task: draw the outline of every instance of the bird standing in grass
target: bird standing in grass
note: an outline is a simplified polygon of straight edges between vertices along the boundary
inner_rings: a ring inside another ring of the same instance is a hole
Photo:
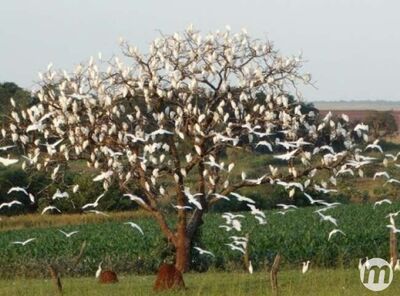
[[[304,275],[307,271],[308,272],[310,262],[309,260],[305,262],[303,262],[302,271],[302,272]]]

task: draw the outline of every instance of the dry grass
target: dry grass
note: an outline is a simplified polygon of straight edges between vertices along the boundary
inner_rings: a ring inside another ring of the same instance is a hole
[[[0,231],[2,231],[31,228],[44,228],[71,225],[78,225],[92,223],[99,223],[111,221],[125,221],[131,219],[136,219],[145,217],[149,217],[149,213],[139,210],[135,211],[106,213],[108,216],[96,214],[73,214],[51,215],[30,214],[6,217],[1,217]]]

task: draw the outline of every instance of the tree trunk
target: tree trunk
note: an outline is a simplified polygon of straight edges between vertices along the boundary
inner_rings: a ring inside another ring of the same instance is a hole
[[[190,248],[191,242],[187,236],[186,235],[183,237],[179,237],[177,243],[175,247],[176,256],[175,267],[182,273],[186,272],[189,268],[190,258]]]

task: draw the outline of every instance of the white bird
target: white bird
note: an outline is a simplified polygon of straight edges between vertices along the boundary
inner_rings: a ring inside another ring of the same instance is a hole
[[[331,216],[329,215],[325,215],[320,212],[316,212],[320,215],[321,219],[321,221],[326,221],[330,222],[336,226],[337,226],[337,220]]]
[[[160,135],[173,135],[174,133],[164,129],[160,128],[156,130],[148,134],[147,133],[145,137],[146,141],[147,141],[150,136],[153,140],[155,137],[155,136]]]
[[[222,228],[224,228],[227,232],[231,231],[233,228],[227,225],[220,225],[217,227]]]
[[[212,252],[202,249],[199,247],[194,247],[194,249],[196,249],[200,254],[201,255],[205,254],[208,255],[215,257],[215,256]]]
[[[324,188],[320,186],[316,185],[314,185],[314,187],[317,191],[322,192],[326,194],[327,193],[333,192],[337,192],[337,190],[335,189],[330,189]]]
[[[29,193],[29,195],[28,196],[32,204],[36,203],[35,202],[35,198],[33,194]]]
[[[216,193],[212,193],[214,194],[210,194],[215,196],[215,198],[219,199],[223,199],[229,201],[231,200],[226,196],[221,194]]]
[[[172,203],[172,205],[175,209],[182,210],[191,210],[194,209],[190,206],[187,206],[173,205]]]
[[[265,220],[266,219],[260,216],[255,216],[255,219],[258,220],[258,221],[260,225],[264,225],[267,224],[267,221]]]
[[[251,210],[251,214],[256,216],[258,215],[263,217],[264,218],[266,217],[264,212],[263,212],[259,209],[254,206],[253,204],[246,204],[250,209]]]
[[[380,145],[378,145],[379,141],[379,139],[376,140],[372,143],[374,144],[370,144],[366,146],[365,150],[370,149],[375,149],[381,152],[382,154],[383,152],[383,151]]]
[[[130,135],[129,133],[124,136],[129,137],[130,137],[132,142],[135,143],[139,141],[143,142],[147,141],[143,138],[137,137],[135,135],[131,134]]]
[[[61,192],[58,188],[54,194],[53,193],[52,199],[54,200],[60,198],[68,198],[69,196],[68,192]]]
[[[391,229],[393,232],[394,233],[400,233],[400,229],[398,229],[394,226],[396,225],[388,224],[390,225],[386,225],[386,227]]]
[[[2,207],[6,207],[10,208],[15,205],[22,205],[22,203],[16,200],[13,200],[13,201],[6,203],[7,202],[0,204],[0,209],[4,208]]]
[[[252,263],[250,260],[249,263],[248,270],[250,274],[253,274],[253,268]]]
[[[78,192],[79,188],[79,185],[74,185],[72,190],[74,194],[75,193]]]
[[[144,205],[146,204],[143,199],[137,196],[138,195],[130,194],[124,194],[123,196],[129,197],[131,201],[136,201],[134,202],[140,203]]]
[[[95,210],[89,210],[85,212],[97,214],[98,215],[102,215],[108,217],[109,217],[109,215],[101,211]]]
[[[129,225],[133,228],[137,229],[143,236],[144,234],[144,233],[140,226],[133,222],[126,222],[123,224]]]
[[[108,172],[103,172],[99,175],[94,178],[93,179],[94,182],[102,181],[102,180],[110,178],[113,174],[113,171],[106,171]]]
[[[398,212],[390,213],[386,216],[385,217],[385,218],[389,218],[390,219],[390,223],[393,225],[395,225],[395,222],[394,217],[397,217],[400,212],[400,211],[396,211]]]
[[[209,165],[209,166],[218,168],[220,170],[225,170],[222,164],[217,163],[214,158],[210,158],[212,159],[209,161],[205,161],[204,164]]]
[[[245,250],[242,248],[231,243],[229,244],[224,244],[230,247],[232,251],[233,249],[235,252],[235,250],[239,251],[244,254],[245,254]]]
[[[16,159],[12,159],[0,157],[0,163],[7,167],[7,166],[15,164],[20,160]]]
[[[283,208],[285,210],[292,209],[290,208],[294,209],[297,209],[297,206],[293,205],[288,205],[280,203],[281,204],[277,204],[277,206]]]
[[[296,148],[296,145],[294,144],[292,144],[286,141],[282,141],[278,138],[276,138],[275,144],[278,145],[282,146],[287,150],[289,150],[291,148]]]
[[[261,183],[264,179],[267,176],[265,175],[262,176],[256,179],[245,179],[246,182],[253,184],[257,184],[257,185],[261,184]]]
[[[7,193],[8,194],[12,193],[13,192],[22,192],[26,195],[29,196],[29,194],[26,190],[25,188],[21,187],[12,187],[12,189],[11,187]]]
[[[323,204],[321,203],[325,201],[322,200],[320,200],[314,199],[310,196],[312,195],[310,195],[304,192],[304,194],[307,198],[311,204],[318,203]]]
[[[394,271],[400,271],[400,259],[397,259],[396,266],[395,264]]]
[[[290,189],[289,188],[295,187],[302,191],[304,191],[304,187],[301,183],[295,182],[289,182],[279,181],[275,183],[282,186],[286,189]]]
[[[98,266],[98,268],[95,275],[96,278],[100,278],[99,277],[102,271],[102,265],[101,267],[102,263],[101,261]]]
[[[231,192],[230,195],[232,195],[237,198],[238,201],[246,202],[251,204],[255,204],[255,201],[251,199],[237,193],[233,192]]]
[[[0,147],[0,151],[5,151],[14,147],[16,147],[16,145],[9,145],[11,146],[6,146]]]
[[[383,177],[381,176],[388,178],[386,179],[390,179],[390,178],[389,174],[385,171],[381,171],[383,172],[377,172],[375,173],[373,178],[374,180],[378,177]]]
[[[383,200],[378,201],[374,203],[374,208],[375,210],[376,206],[379,206],[383,204],[383,203],[392,204],[391,200],[387,199],[383,199]]]
[[[333,235],[337,233],[340,233],[344,235],[346,234],[341,230],[339,229],[333,229],[329,234],[328,236],[328,240],[330,240]]]
[[[310,262],[309,260],[305,262],[303,262],[302,273],[304,274],[308,271]]]
[[[235,241],[243,241],[247,242],[248,240],[249,239],[243,236],[239,237],[240,236],[230,236],[229,238],[233,239]]]
[[[196,196],[200,196],[204,194],[200,193],[192,194],[190,193],[190,189],[189,187],[185,187],[184,192],[188,199],[188,202],[194,204],[197,208],[201,210],[203,209],[201,204],[196,198]]]
[[[234,220],[238,218],[244,218],[245,216],[241,214],[233,214],[229,212],[226,212],[220,216],[225,219],[226,219],[226,223],[229,224],[231,224],[232,220]]]
[[[94,208],[98,206],[98,203],[100,200],[105,194],[105,191],[104,193],[97,197],[98,198],[94,201],[96,202],[85,204],[86,205],[82,206],[82,210],[83,210],[89,207],[93,207]]]
[[[271,153],[273,150],[271,143],[270,143],[266,141],[261,141],[256,144],[256,148],[259,146],[263,146],[267,147],[270,151]]]
[[[60,213],[62,212],[56,207],[54,206],[48,206],[46,207],[42,210],[41,215],[45,214],[47,211],[52,211],[54,210]]]
[[[75,234],[76,234],[80,231],[73,231],[68,233],[63,231],[64,230],[59,230],[59,232],[60,232],[66,236],[68,238],[69,238]]]
[[[37,238],[30,238],[24,241],[16,241],[10,243],[12,244],[20,245],[24,246],[29,243],[35,240]]]
[[[299,138],[299,139],[295,141],[291,141],[288,143],[293,144],[296,146],[294,147],[299,147],[307,145],[312,145],[312,143],[304,141],[304,138]]]
[[[289,160],[294,157],[294,156],[298,150],[298,148],[294,150],[285,154],[279,155],[274,155],[274,159],[275,158],[283,160]]]
[[[354,129],[354,131],[358,131],[356,132],[363,131],[368,131],[369,129],[368,125],[366,125],[362,123],[358,124],[357,124]]]
[[[325,205],[327,207],[324,209],[329,209],[335,207],[339,205],[341,205],[341,203],[337,202],[330,203],[325,201],[321,201],[319,202],[321,205]],[[317,211],[322,211],[322,209],[321,209]]]
[[[390,179],[387,181],[386,181],[384,185],[386,185],[388,183],[396,183],[400,184],[400,181],[396,179],[392,178]]]

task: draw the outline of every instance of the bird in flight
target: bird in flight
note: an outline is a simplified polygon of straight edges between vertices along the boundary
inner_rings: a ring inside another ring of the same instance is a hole
[[[68,238],[69,238],[75,234],[76,234],[80,231],[73,231],[68,233],[63,231],[64,230],[59,230],[59,232],[60,232],[66,236]]]
[[[62,212],[56,207],[54,206],[48,206],[46,207],[42,210],[41,215],[45,214],[47,211],[52,211],[54,210],[60,213]]]
[[[144,233],[140,226],[133,222],[126,222],[123,224],[129,225],[133,228],[137,229],[143,236],[144,234]]]
[[[16,159],[13,159],[0,157],[0,163],[5,166],[7,167],[8,166],[15,164],[20,160]]]
[[[246,202],[251,204],[255,204],[255,201],[249,198],[234,192],[231,192],[230,195],[232,195],[237,198],[238,201]]]
[[[144,200],[136,195],[132,194],[124,194],[123,196],[129,197],[131,201],[136,201],[134,202],[140,203],[144,205],[145,205],[145,204]]]
[[[378,201],[374,203],[374,208],[375,210],[376,206],[379,206],[383,204],[383,203],[392,204],[391,200],[387,199],[383,199],[383,200]]]
[[[96,202],[85,204],[83,207],[82,205],[82,210],[83,210],[90,207],[94,208],[97,207],[100,200],[105,194],[105,191],[104,193],[97,197],[98,198],[94,201]]]
[[[37,238],[30,238],[24,241],[17,241],[11,242],[11,244],[20,245],[24,246],[31,242],[35,240]]]
[[[89,213],[93,213],[98,215],[102,215],[108,217],[109,217],[109,215],[101,211],[95,210],[89,210],[85,212]]]
[[[209,256],[215,257],[215,256],[212,252],[202,249],[199,247],[194,247],[194,249],[196,249],[200,254],[201,255],[205,254],[207,255],[211,255]]]
[[[282,207],[284,209],[282,210],[287,210],[292,208],[293,209],[297,209],[297,206],[293,205],[288,205],[284,204],[280,203],[282,204],[277,204],[278,207]]]
[[[342,230],[338,229],[334,229],[329,233],[328,238],[328,240],[330,240],[334,234],[335,235],[337,233],[339,233],[343,235],[345,235],[345,234]]]
[[[22,192],[26,195],[28,196],[29,194],[26,190],[25,188],[21,187],[12,187],[12,189],[11,187],[7,193],[8,194],[12,193],[13,192]]]
[[[4,203],[0,204],[0,209],[4,208],[2,207],[6,207],[10,208],[15,205],[22,205],[22,203],[16,200],[13,200],[13,201],[6,203]]]

